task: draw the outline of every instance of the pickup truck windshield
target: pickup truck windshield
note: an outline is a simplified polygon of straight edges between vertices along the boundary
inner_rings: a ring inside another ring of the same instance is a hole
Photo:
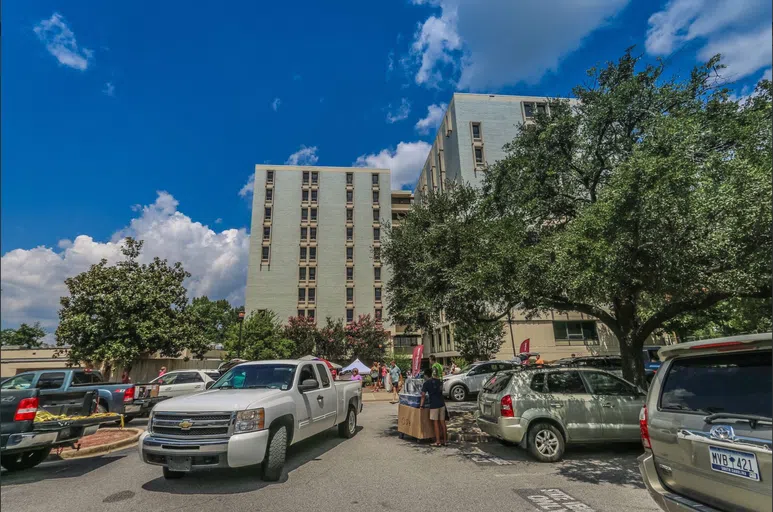
[[[249,389],[262,388],[288,390],[292,387],[294,376],[297,366],[289,364],[249,364],[235,367],[230,370],[213,385],[211,389]]]

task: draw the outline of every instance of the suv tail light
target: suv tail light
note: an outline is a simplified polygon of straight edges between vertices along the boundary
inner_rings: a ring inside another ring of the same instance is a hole
[[[641,438],[643,447],[647,449],[651,449],[651,445],[649,433],[648,429],[647,416],[647,409],[646,404],[640,411],[639,419]]]
[[[33,397],[31,398],[24,398],[19,403],[14,417],[14,421],[33,421],[36,415],[39,403],[38,397]]]
[[[123,402],[132,402],[134,398],[135,391],[135,387],[134,386],[130,386],[125,389],[124,393]]]
[[[510,395],[505,395],[501,400],[501,405],[500,412],[502,417],[514,417],[514,413],[512,405],[512,399]]]

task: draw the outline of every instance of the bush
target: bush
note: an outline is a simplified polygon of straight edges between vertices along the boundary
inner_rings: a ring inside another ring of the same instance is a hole
[[[363,385],[366,386],[370,386],[373,384],[373,380],[371,376],[369,375],[365,375],[363,378]]]

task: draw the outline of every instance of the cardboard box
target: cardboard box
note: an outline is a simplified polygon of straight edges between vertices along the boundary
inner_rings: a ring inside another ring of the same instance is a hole
[[[398,407],[398,432],[419,439],[426,439],[434,437],[434,428],[432,423],[429,418],[429,408],[420,409],[400,404]]]

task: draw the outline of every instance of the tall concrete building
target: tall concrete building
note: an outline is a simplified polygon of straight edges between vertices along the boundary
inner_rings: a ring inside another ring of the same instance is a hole
[[[455,183],[466,183],[481,187],[486,173],[486,166],[505,158],[504,145],[512,141],[519,133],[521,126],[534,122],[535,114],[541,111],[549,112],[548,98],[543,97],[456,93],[450,101],[414,191],[415,201],[420,201],[431,191],[442,193]],[[531,351],[540,352],[547,361],[576,354],[614,353],[619,351],[619,344],[609,330],[594,318],[580,313],[552,312],[529,320],[520,310],[513,310],[510,323],[503,322],[503,344],[497,358],[508,359],[518,352],[522,341],[529,338]],[[460,355],[456,349],[452,324],[444,320],[441,314],[441,322],[434,330],[423,333],[424,355],[434,354],[445,363]]]
[[[245,301],[246,311],[271,310],[285,323],[290,316],[310,316],[322,323],[326,317],[351,321],[364,314],[383,320],[384,329],[391,328],[385,309],[384,286],[388,279],[388,269],[382,266],[380,257],[382,232],[385,222],[392,219],[392,200],[390,188],[390,170],[383,169],[305,166],[256,165],[252,214],[248,277]]]

